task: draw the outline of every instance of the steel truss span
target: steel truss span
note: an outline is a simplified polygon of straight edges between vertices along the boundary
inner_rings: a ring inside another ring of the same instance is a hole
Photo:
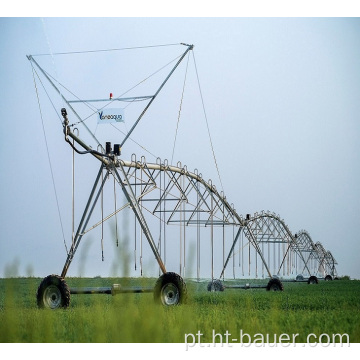
[[[246,221],[247,225],[245,229],[245,236],[249,238],[250,236],[254,237],[258,248],[258,251],[262,253],[269,270],[273,275],[286,277],[290,277],[298,273],[302,265],[306,274],[310,276],[310,271],[307,266],[303,257],[297,246],[296,236],[292,234],[289,228],[281,217],[273,213],[263,211],[252,216],[247,215]]]
[[[243,216],[238,214],[233,205],[229,203],[222,192],[218,192],[211,180],[205,181],[197,170],[191,172],[179,163],[175,166],[168,164],[167,160],[158,159],[156,163],[147,163],[143,156],[139,161],[134,154],[129,162],[116,158],[99,158],[102,162],[92,193],[98,188],[99,195],[104,184],[100,184],[100,174],[105,171],[103,178],[107,179],[112,176],[127,196],[128,202],[108,216],[105,220],[117,215],[120,211],[128,207],[132,207],[141,231],[146,238],[162,272],[166,272],[166,257],[170,257],[169,253],[176,249],[178,264],[171,266],[183,276],[189,275],[198,279],[205,277],[213,279],[220,278],[261,278],[279,276],[287,278],[302,274],[308,277],[319,274],[319,268],[325,265],[325,271],[333,276],[334,272],[330,272],[329,255],[319,255],[320,245],[311,247],[312,241],[304,230],[294,236],[280,216],[269,212],[264,212]],[[86,227],[79,229],[62,274],[65,275],[83,235],[99,224],[88,228],[86,219]],[[196,258],[196,274],[186,274],[186,261],[191,255]],[[83,219],[90,218],[92,214],[84,211]],[[227,270],[232,262],[232,274]],[[200,270],[206,265],[209,271]],[[95,208],[95,201],[90,207]],[[69,132],[70,137],[76,136]],[[309,253],[309,248],[314,250]]]
[[[291,277],[297,274],[296,279],[300,281],[307,277],[316,276],[314,277],[325,278],[331,276],[331,279],[337,276],[337,274],[335,266],[337,263],[330,251],[326,251],[320,242],[314,244],[308,232],[303,230],[293,235],[285,221],[278,215],[274,213],[261,211],[261,213],[255,213],[253,216],[247,215],[247,225],[245,232],[247,237],[251,236],[256,238],[259,250],[262,252],[269,269],[272,269],[272,274],[276,276]]]
[[[280,216],[269,212],[256,213],[252,216],[248,215],[244,217],[238,214],[232,204],[230,205],[222,192],[218,192],[211,180],[205,181],[197,170],[190,172],[185,165],[172,166],[158,159],[158,164],[147,164],[144,157],[139,162],[134,155],[131,162],[122,161],[123,167],[127,169],[126,176],[130,181],[134,193],[140,194],[138,200],[141,207],[167,225],[176,225],[184,227],[182,234],[184,244],[186,240],[186,227],[206,227],[210,229],[208,243],[213,251],[215,241],[223,243],[223,255],[227,245],[231,245],[226,263],[223,256],[223,268],[219,278],[224,277],[225,271],[230,259],[235,256],[236,246],[240,241],[241,231],[245,237],[248,243],[242,242],[238,255],[243,258],[238,262],[242,268],[242,274],[254,275],[255,270],[255,277],[276,276],[289,277],[300,274],[307,276],[335,275],[335,265],[330,252],[326,252],[320,243],[314,244],[314,250],[311,254],[311,261],[305,256],[307,252],[304,248],[304,231],[293,235],[284,221]],[[224,239],[224,231],[220,228],[233,227],[232,231],[228,231],[229,239]],[[212,273],[210,277],[214,278],[214,263],[216,259],[212,258]],[[215,235],[215,231],[219,232],[219,227],[223,236]],[[199,228],[195,231],[199,235]]]
[[[326,251],[322,244],[319,242],[314,243],[309,234],[306,230],[301,230],[296,234],[297,240],[297,245],[299,250],[303,255],[306,265],[310,268],[312,273],[318,276],[323,277],[331,276],[332,279],[337,277],[337,271],[335,265],[337,265],[337,262],[333,256],[330,251]]]
[[[211,277],[214,278],[214,262],[216,257],[215,250],[220,235],[225,243],[225,235],[230,232],[224,228],[231,228],[231,233],[237,239],[245,223],[228,202],[222,192],[219,193],[211,181],[205,181],[197,171],[191,172],[179,163],[175,166],[169,165],[166,160],[162,162],[159,158],[157,163],[146,163],[144,156],[138,161],[133,154],[131,161],[124,161],[117,158],[107,158],[94,154],[102,163],[83,215],[66,263],[61,276],[65,276],[77,249],[84,235],[101,223],[99,222],[92,226],[88,226],[90,218],[104,186],[100,179],[114,178],[117,185],[121,187],[125,195],[127,202],[104,219],[108,220],[123,210],[130,207],[134,211],[140,231],[135,227],[135,232],[145,236],[158,263],[162,272],[166,273],[165,258],[175,245],[178,253],[180,275],[185,275],[185,262],[192,243],[192,253],[196,252],[196,277],[200,279],[200,261],[203,256],[201,252],[210,252],[205,250],[211,248],[210,260],[211,266]],[[75,137],[70,131],[68,136]],[[154,239],[158,240],[156,245]]]

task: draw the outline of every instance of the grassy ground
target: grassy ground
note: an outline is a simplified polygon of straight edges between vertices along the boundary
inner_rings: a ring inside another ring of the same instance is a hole
[[[222,334],[224,342],[226,331],[230,339],[240,340],[240,332],[249,334],[252,340],[256,339],[256,334],[269,334],[270,343],[274,341],[274,336],[288,333],[292,342],[292,334],[297,334],[295,342],[306,342],[307,336],[312,333],[318,338],[321,334],[328,334],[331,342],[333,334],[348,334],[351,343],[360,342],[360,281],[342,281],[321,282],[317,285],[308,285],[304,283],[284,283],[285,292],[268,292],[262,289],[256,290],[243,290],[227,289],[223,292],[212,293],[206,292],[206,284],[187,282],[189,296],[187,304],[174,307],[165,307],[154,304],[153,294],[123,294],[115,296],[107,295],[72,295],[70,308],[63,310],[40,310],[36,308],[35,294],[41,279],[33,278],[18,278],[14,279],[0,279],[0,342],[74,342],[78,343],[97,342],[136,342],[147,343],[184,342],[186,334],[203,334],[195,340],[211,344],[214,334]],[[121,280],[117,279],[79,279],[71,278],[66,280],[70,287],[85,286],[109,286],[113,283],[120,283],[124,286],[132,285],[153,286],[156,279]],[[215,340],[220,341],[221,337],[217,336]],[[242,341],[246,342],[248,338],[244,337]]]

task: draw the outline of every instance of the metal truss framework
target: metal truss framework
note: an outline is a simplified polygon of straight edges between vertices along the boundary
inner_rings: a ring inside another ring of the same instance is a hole
[[[149,213],[160,221],[160,226],[177,225],[183,230],[180,234],[185,248],[186,228],[194,226],[199,240],[200,228],[207,228],[210,239],[212,266],[211,278],[214,278],[214,243],[220,241],[215,235],[215,229],[222,229],[224,244],[225,228],[232,227],[231,244],[227,259],[223,254],[223,266],[220,277],[222,277],[240,239],[240,235],[244,235],[256,253],[256,261],[259,256],[263,268],[271,278],[274,275],[289,275],[292,270],[301,266],[303,272],[309,275],[320,270],[334,276],[336,272],[335,266],[336,262],[331,253],[325,250],[320,243],[314,244],[307,232],[303,230],[293,235],[283,220],[277,215],[267,212],[256,213],[252,216],[243,217],[237,213],[233,205],[230,205],[222,192],[218,192],[211,180],[205,181],[197,171],[191,172],[179,163],[175,167],[160,159],[154,164],[147,163],[143,156],[139,162],[133,154],[131,161],[124,161],[112,152],[107,152],[98,141],[100,152],[94,150],[71,131],[67,118],[65,109],[63,109],[65,140],[74,148],[69,139],[69,137],[84,149],[82,154],[89,153],[100,161],[100,168],[91,191],[77,230],[74,235],[71,248],[68,254],[61,276],[65,277],[77,249],[84,235],[128,206],[132,209],[143,234],[146,238],[162,272],[166,272],[165,263],[156,244],[145,213]],[[89,220],[102,193],[105,182],[111,175],[121,188],[125,196],[127,203],[95,225],[88,227]],[[155,98],[187,53],[193,49],[193,45],[182,44],[187,48],[155,93],[148,98],[149,102],[121,144],[122,146]],[[71,105],[75,100],[68,100],[60,90],[57,83],[42,69],[32,56],[28,56],[29,60],[49,82],[82,124],[89,131],[84,122]],[[105,100],[86,100],[88,102]],[[249,251],[249,265],[251,260]],[[113,99],[120,101],[125,99]]]
[[[127,200],[126,204],[107,216],[105,220],[109,219],[128,206],[132,208],[162,272],[166,273],[166,268],[159,249],[156,245],[149,225],[144,214],[148,213],[157,218],[161,226],[176,225],[182,229],[181,235],[185,247],[187,227],[197,228],[196,234],[200,234],[200,227],[209,228],[210,243],[212,251],[212,263],[214,259],[214,242],[219,241],[215,236],[215,228],[223,228],[232,226],[236,230],[232,232],[231,247],[219,278],[223,277],[230,258],[234,255],[234,250],[242,232],[256,252],[256,258],[260,257],[262,266],[270,277],[277,275],[289,276],[291,269],[300,268],[303,273],[309,276],[318,272],[313,269],[323,267],[326,273],[333,275],[335,271],[335,261],[330,252],[326,252],[320,243],[314,244],[305,230],[293,235],[286,224],[278,215],[268,212],[256,213],[252,216],[248,215],[244,217],[238,214],[233,205],[229,204],[223,193],[218,191],[211,181],[205,181],[199,171],[189,172],[185,166],[173,166],[158,159],[157,163],[147,163],[143,156],[139,162],[133,154],[131,161],[124,161],[115,157],[105,158],[99,157],[102,163],[87,204],[80,224],[61,276],[65,276],[79,244],[84,234],[100,224],[87,228],[90,217],[103,188],[105,180],[112,175],[123,191]],[[68,136],[76,138],[74,134],[69,131]],[[215,278],[213,264],[211,277]],[[101,177],[102,171],[106,171],[105,177]]]
[[[214,227],[234,226],[238,228],[234,241],[235,243],[245,223],[228,202],[223,194],[218,192],[216,188],[210,181],[206,182],[198,172],[188,172],[186,167],[174,166],[159,162],[155,164],[146,163],[144,157],[138,162],[134,154],[131,161],[125,161],[114,158],[107,159],[99,157],[102,163],[101,167],[97,176],[72,246],[62,273],[64,277],[84,234],[100,224],[100,222],[87,229],[89,220],[102,191],[105,180],[101,181],[101,172],[106,171],[105,179],[112,175],[121,187],[128,203],[107,216],[105,220],[109,219],[120,211],[127,207],[131,207],[135,214],[144,234],[148,241],[162,272],[166,272],[165,265],[155,244],[144,213],[149,213],[156,217],[163,225],[176,225],[183,228],[183,237],[185,242],[186,227],[205,227],[210,229],[210,244],[214,245]],[[76,138],[74,134],[69,131],[67,135]],[[77,139],[78,143],[82,144],[86,150],[87,146]],[[252,242],[256,249],[257,244]]]
[[[314,243],[309,234],[306,230],[301,230],[296,234],[297,238],[297,244],[299,249],[302,253],[305,260],[305,264],[311,269],[313,274],[323,275],[327,274],[333,277],[337,277],[337,273],[335,265],[337,265],[337,262],[333,256],[330,251],[326,251],[322,244],[319,242]]]
[[[310,276],[310,271],[307,266],[303,257],[297,246],[296,237],[290,231],[288,227],[280,217],[280,216],[273,213],[263,211],[260,213],[255,213],[253,217],[248,216],[247,227],[244,235],[249,236],[250,231],[255,237],[259,247],[263,253],[267,253],[266,257],[268,266],[271,267],[271,263],[272,261],[273,274],[279,276],[280,274],[289,276],[291,269],[298,265],[298,262],[305,264],[304,269]]]

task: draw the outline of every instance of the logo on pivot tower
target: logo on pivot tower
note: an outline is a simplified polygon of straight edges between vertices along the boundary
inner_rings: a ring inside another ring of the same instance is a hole
[[[118,108],[108,108],[98,111],[98,124],[111,123],[120,122],[124,122],[124,109]]]

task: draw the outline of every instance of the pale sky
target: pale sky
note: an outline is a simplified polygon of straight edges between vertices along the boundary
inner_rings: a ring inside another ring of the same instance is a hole
[[[41,276],[61,272],[66,255],[61,232],[31,67],[25,55],[34,54],[185,43],[195,44],[194,53],[211,136],[225,194],[241,215],[267,209],[281,215],[293,233],[303,229],[309,232],[314,242],[319,241],[336,257],[338,274],[360,278],[359,252],[360,191],[360,23],[358,18],[74,18],[0,18],[1,65],[0,72],[2,91],[0,102],[3,113],[0,133],[1,197],[0,214],[0,276],[12,273]],[[180,161],[191,170],[195,168],[221,188],[212,156],[191,56],[174,158],[174,162]],[[89,57],[68,59],[60,56],[40,58],[53,74],[77,91],[89,96],[96,90],[95,98],[118,90],[113,88],[132,75],[142,77],[141,72],[129,73],[124,70],[125,63],[108,62],[100,56],[94,59]],[[153,154],[162,158],[171,158],[184,72],[184,67],[162,94],[131,136]],[[59,120],[43,93],[41,103],[56,186],[68,245],[71,226],[71,152],[64,140]],[[182,51],[181,46],[171,46],[137,53],[129,60],[146,74],[170,61]],[[86,198],[99,164],[79,156],[76,160],[81,171],[79,191]],[[109,276],[109,261],[106,266],[99,260],[83,274],[79,263],[70,269],[69,275]],[[129,141],[123,151],[123,159],[128,161],[135,150],[139,159],[144,154],[150,163],[157,160]],[[99,245],[94,245],[92,249],[100,260]],[[107,258],[112,251],[111,245],[105,245]],[[61,101],[56,101],[58,112],[62,106]]]

